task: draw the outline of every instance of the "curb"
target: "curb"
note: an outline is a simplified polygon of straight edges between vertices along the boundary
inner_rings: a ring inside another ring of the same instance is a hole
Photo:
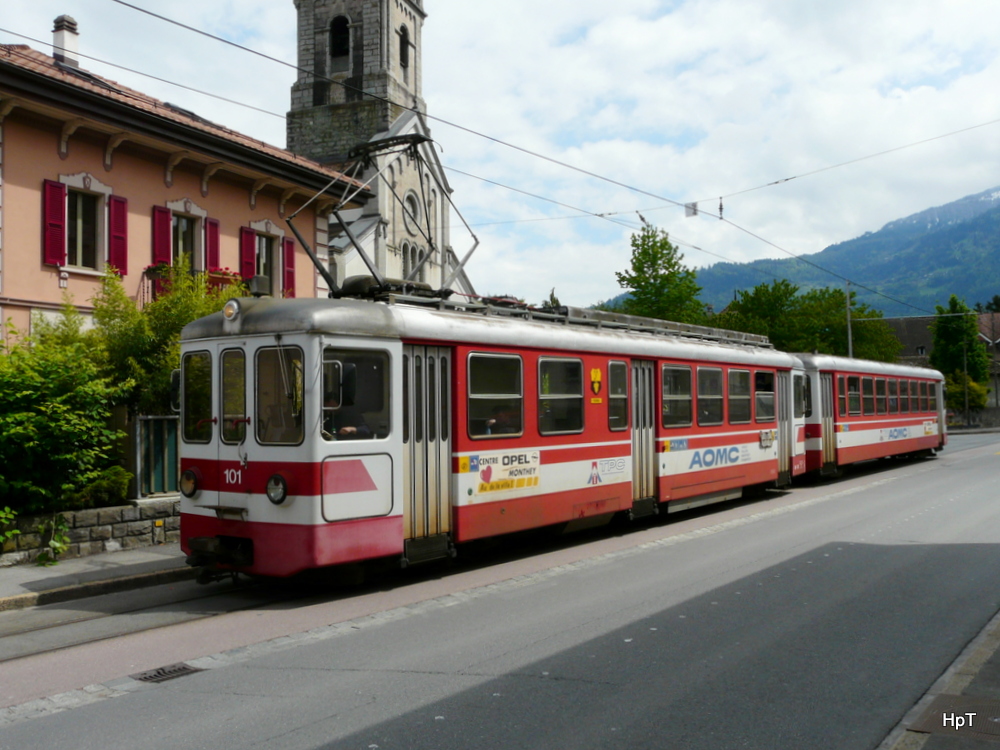
[[[121,577],[87,582],[36,592],[31,592],[0,598],[0,612],[69,601],[82,598],[131,590],[145,587],[179,582],[194,579],[198,573],[197,569],[185,566],[180,568],[174,568],[148,573],[129,575]]]

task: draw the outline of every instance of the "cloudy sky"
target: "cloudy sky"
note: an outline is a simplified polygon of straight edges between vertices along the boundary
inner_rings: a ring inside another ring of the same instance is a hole
[[[508,0],[501,4],[476,0],[425,0],[423,92],[431,115],[636,189],[583,174],[437,121],[431,125],[443,162],[450,171],[455,201],[482,243],[468,269],[480,293],[510,293],[539,303],[553,287],[564,304],[587,305],[620,293],[613,273],[629,265],[629,236],[638,226],[637,211],[680,243],[689,266],[783,256],[781,251],[739,230],[739,226],[792,253],[804,254],[881,227],[893,219],[999,185],[1000,121],[1000,52],[995,40],[1000,18],[997,0],[811,0],[616,0]],[[79,21],[81,53],[266,110],[268,115],[84,59],[88,69],[283,147],[284,119],[295,71],[147,16],[110,0],[5,0],[0,18],[0,43],[26,43],[49,52],[53,18],[65,12]],[[130,0],[135,4],[283,60],[295,62],[295,12],[292,0]],[[751,188],[961,130],[965,132],[750,192]],[[702,209],[717,213],[720,195],[729,224],[705,214],[690,219],[672,202],[698,201]],[[453,216],[452,244],[461,256],[472,241]],[[573,209],[609,215],[596,219]]]

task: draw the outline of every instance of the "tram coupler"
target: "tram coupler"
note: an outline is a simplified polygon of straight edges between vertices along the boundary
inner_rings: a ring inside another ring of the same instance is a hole
[[[216,536],[218,537],[193,537],[187,540],[187,545],[190,552],[186,558],[186,563],[193,567],[198,567],[207,570],[217,570],[221,567],[232,568],[246,568],[253,565],[253,543],[250,539],[235,537]]]

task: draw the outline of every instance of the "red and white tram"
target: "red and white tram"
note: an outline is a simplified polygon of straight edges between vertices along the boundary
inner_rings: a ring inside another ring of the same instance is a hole
[[[806,426],[806,466],[809,471],[835,472],[845,465],[860,461],[931,450],[940,450],[947,442],[942,375],[935,370],[822,355],[797,355],[806,367],[811,392],[819,395],[817,408],[810,410]]]
[[[185,328],[182,337],[181,543],[192,565],[282,577],[307,569],[391,555],[411,563],[452,553],[455,543],[553,524],[595,522],[623,511],[635,516],[674,511],[738,497],[751,485],[790,483],[792,476],[871,457],[941,447],[944,437],[940,373],[852,360],[777,352],[762,337],[569,308],[559,314],[435,302],[421,304],[389,297],[386,301],[241,299]],[[832,407],[836,399],[845,403],[843,415]]]

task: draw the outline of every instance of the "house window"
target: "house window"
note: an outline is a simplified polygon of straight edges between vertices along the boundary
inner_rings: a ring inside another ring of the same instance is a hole
[[[68,218],[67,225],[67,265],[98,270],[98,196],[91,194],[70,190],[68,194],[67,207]]]
[[[293,239],[284,237],[280,229],[267,220],[262,220],[240,229],[240,274],[246,281],[258,276],[267,278],[267,292],[274,296],[295,297],[295,243]]]
[[[195,243],[197,222],[195,218],[178,214],[174,214],[172,218],[172,261],[175,266],[182,257],[186,258],[188,267],[193,274],[199,264],[196,259],[197,248]]]
[[[925,355],[926,353],[926,347],[924,346],[917,346],[916,351],[917,355]]]
[[[88,271],[102,272],[107,263],[123,274],[127,272],[127,230],[128,208],[126,199],[111,194],[111,188],[101,183],[88,172],[60,177],[59,181],[45,180],[42,193],[44,222],[43,243],[43,262],[48,265]]]

